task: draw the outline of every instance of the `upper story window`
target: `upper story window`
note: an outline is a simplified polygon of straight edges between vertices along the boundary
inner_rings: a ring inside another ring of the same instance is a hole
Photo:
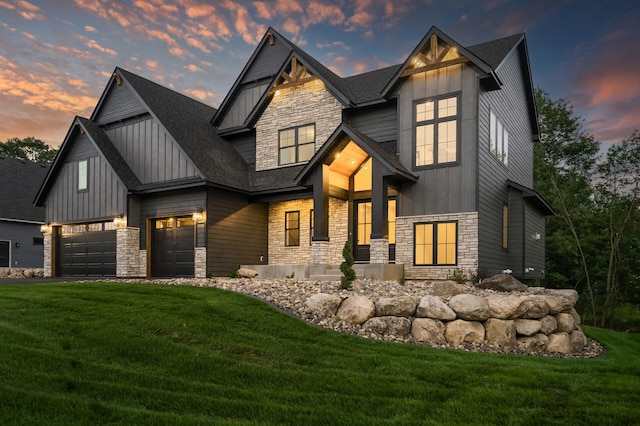
[[[490,123],[489,146],[491,152],[506,165],[508,165],[508,142],[509,136],[507,130],[496,116],[492,110],[490,113]]]
[[[78,162],[78,191],[83,191],[88,189],[88,160],[83,160]]]
[[[417,102],[414,111],[415,127],[415,166],[418,167],[457,162],[457,156],[459,112],[459,95],[442,98],[430,99]]]
[[[307,161],[315,154],[315,124],[300,126],[279,131],[279,164],[284,165],[297,163]]]

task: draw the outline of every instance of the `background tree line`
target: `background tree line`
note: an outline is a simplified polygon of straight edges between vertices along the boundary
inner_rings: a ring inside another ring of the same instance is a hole
[[[27,137],[23,139],[15,137],[16,138],[7,139],[6,142],[0,142],[0,156],[13,158],[17,158],[43,164],[50,164],[54,159],[58,151],[58,150],[51,147],[42,141],[33,137]]]
[[[580,292],[581,315],[596,326],[640,330],[640,134],[637,130],[622,142],[613,144],[603,155],[600,151],[600,143],[585,131],[583,119],[575,115],[572,106],[565,100],[552,100],[546,91],[536,89],[536,100],[540,125],[540,143],[535,145],[535,188],[553,207],[557,215],[547,219],[546,242],[546,277],[544,285],[548,287],[574,288]]]

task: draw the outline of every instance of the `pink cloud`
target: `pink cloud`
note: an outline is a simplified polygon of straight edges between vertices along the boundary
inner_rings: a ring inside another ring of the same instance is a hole
[[[159,68],[159,63],[156,61],[150,60],[146,60],[145,63],[146,67],[154,70]]]
[[[76,37],[84,42],[86,47],[87,47],[112,56],[116,56],[117,52],[109,48],[106,48],[102,46],[96,41],[88,38],[78,34],[77,33]]]
[[[302,18],[305,27],[323,22],[327,22],[331,25],[336,26],[342,24],[345,20],[345,16],[340,7],[335,5],[323,4],[316,1],[311,1],[308,5],[306,11],[306,16]]]
[[[182,67],[185,69],[191,72],[205,72],[201,68],[194,64],[189,64],[189,65]]]
[[[235,28],[247,44],[253,45],[258,43],[260,38],[266,29],[264,25],[256,23],[249,14],[247,9],[243,6],[230,0],[224,0],[223,7],[229,11],[233,16],[235,20]]]
[[[90,32],[97,32],[97,29],[96,28],[92,26],[87,25],[84,27],[85,31]]]
[[[261,1],[255,1],[257,2],[253,2],[253,4],[256,9],[258,17],[262,18],[263,19],[270,20],[274,18],[274,11],[273,11],[268,3]]]

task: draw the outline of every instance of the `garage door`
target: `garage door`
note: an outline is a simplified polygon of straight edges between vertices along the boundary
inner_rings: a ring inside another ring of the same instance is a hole
[[[110,277],[116,275],[116,232],[111,221],[106,223],[98,223],[74,225],[66,225],[62,227],[62,232],[58,239],[58,270],[60,276],[71,276]]]
[[[157,277],[194,277],[194,239],[195,229],[192,217],[173,217],[171,218],[157,219],[152,222],[152,233],[151,272],[152,276]]]

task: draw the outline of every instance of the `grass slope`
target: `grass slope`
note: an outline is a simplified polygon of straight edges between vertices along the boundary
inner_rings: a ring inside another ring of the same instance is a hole
[[[571,360],[510,356],[441,350],[362,339],[311,327],[250,298],[214,289],[109,283],[0,286],[0,418],[3,424],[275,424],[427,424],[634,424],[640,419],[640,336],[587,328],[586,333],[608,347],[605,355],[596,359]]]

